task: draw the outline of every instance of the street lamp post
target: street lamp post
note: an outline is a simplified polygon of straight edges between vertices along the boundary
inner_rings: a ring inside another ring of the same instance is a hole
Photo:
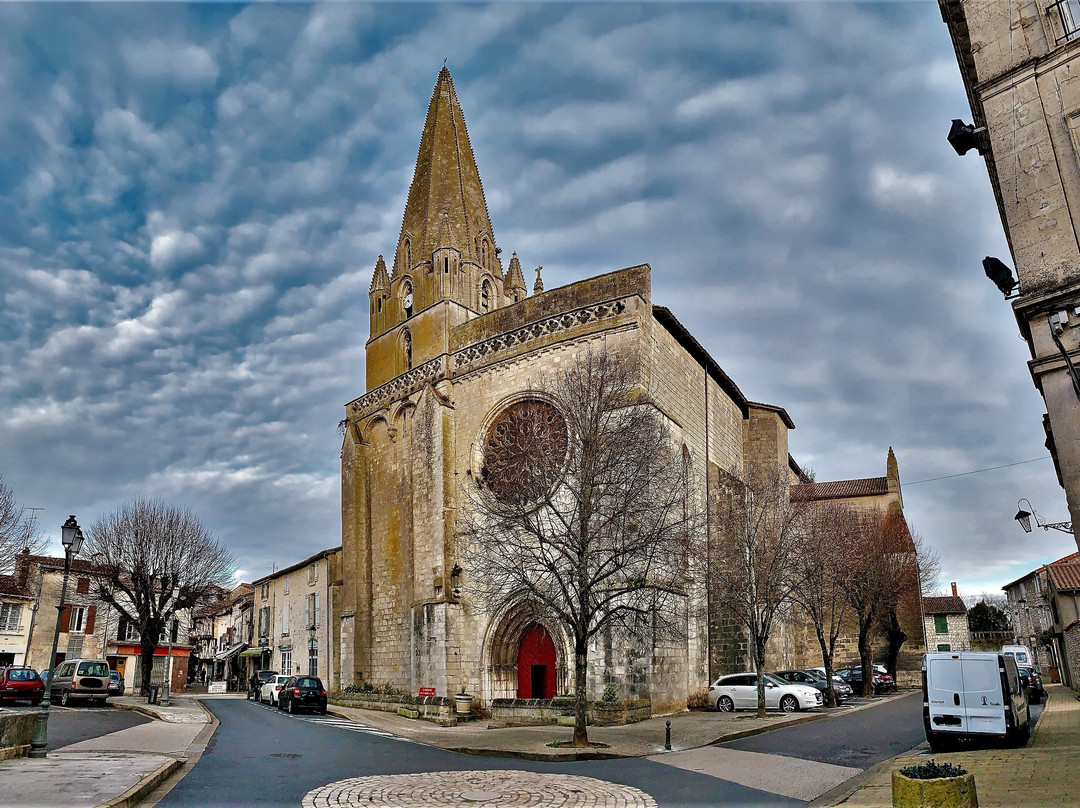
[[[172,627],[167,624],[166,629],[168,636],[168,652],[166,670],[166,674],[167,678],[165,684],[162,706],[170,706],[170,699],[172,668],[173,662],[172,656],[173,646],[173,640]],[[180,593],[179,587],[174,587],[172,591],[172,602],[174,607]]]
[[[61,528],[62,534],[61,540],[65,550],[65,560],[61,592],[57,610],[51,654],[49,658],[49,671],[46,679],[45,690],[39,709],[37,724],[28,757],[33,758],[45,758],[47,754],[48,736],[48,724],[51,702],[51,685],[55,672],[55,665],[60,629],[60,619],[64,606],[72,558],[78,555],[84,539],[81,529],[76,520],[75,515],[70,515]]]

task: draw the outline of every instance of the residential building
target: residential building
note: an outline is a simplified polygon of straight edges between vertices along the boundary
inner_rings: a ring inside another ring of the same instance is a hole
[[[341,546],[321,551],[299,562],[253,581],[255,638],[249,673],[259,669],[273,669],[281,673],[314,675],[320,677],[327,689],[339,687],[339,656],[337,652],[337,630],[340,612],[341,567]]]
[[[938,0],[951,37],[974,120],[957,151],[971,145],[983,155],[1020,286],[1011,308],[1030,352],[1029,371],[1047,409],[1043,421],[1047,445],[1066,495],[1075,539],[1080,522],[1080,358],[1080,232],[1075,212],[1080,209],[1080,87],[1074,79],[1080,65],[1080,7],[1074,0],[1028,0],[1008,3],[983,0]],[[1011,296],[1011,277],[994,281]]]
[[[1076,552],[1036,569],[1002,587],[1007,599],[1009,616],[1013,624],[1013,643],[1027,646],[1035,656],[1037,665],[1047,679],[1053,682],[1060,682],[1064,671],[1063,650],[1058,642],[1044,642],[1054,624],[1048,569],[1053,566],[1080,560],[1080,552]]]
[[[1051,610],[1053,624],[1054,646],[1061,655],[1065,683],[1075,689],[1080,688],[1080,562],[1075,561],[1050,565],[1047,570]]]
[[[33,594],[27,589],[19,585],[17,576],[11,575],[0,575],[0,667],[11,665],[24,665],[27,658],[32,618],[35,614]]]
[[[967,616],[967,609],[962,598],[958,596],[956,584],[952,583],[952,596],[927,597],[923,599],[924,617],[924,632],[927,651],[973,651]]]

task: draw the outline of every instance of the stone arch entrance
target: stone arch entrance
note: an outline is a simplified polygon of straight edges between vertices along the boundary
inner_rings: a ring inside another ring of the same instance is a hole
[[[556,655],[554,642],[545,627],[534,623],[526,632],[519,646],[517,669],[517,696],[524,699],[531,698],[549,699],[555,697],[557,686]]]
[[[488,700],[497,699],[532,698],[534,679],[533,666],[544,666],[543,670],[536,668],[536,683],[543,698],[551,698],[568,683],[567,662],[569,652],[566,640],[558,624],[544,617],[536,604],[525,601],[517,601],[500,611],[489,625],[484,645],[483,657],[486,662],[482,685],[483,697]]]

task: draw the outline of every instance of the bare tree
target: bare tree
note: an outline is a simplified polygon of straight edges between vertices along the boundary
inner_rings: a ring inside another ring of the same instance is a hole
[[[758,679],[758,715],[765,716],[765,659],[766,647],[774,624],[789,603],[793,581],[791,563],[800,544],[801,506],[789,500],[789,483],[786,467],[761,468],[750,464],[744,474],[730,473],[721,480],[712,506],[713,520],[712,597],[748,634]]]
[[[703,509],[696,496],[689,458],[675,443],[660,413],[641,392],[635,365],[608,353],[590,352],[553,379],[542,380],[534,394],[507,407],[490,428],[483,447],[483,467],[478,485],[467,486],[458,528],[458,553],[466,572],[464,590],[479,608],[494,611],[508,603],[531,603],[536,616],[560,622],[573,642],[575,703],[574,746],[587,746],[587,673],[590,641],[603,631],[652,643],[685,634],[690,567],[698,558]]]
[[[0,574],[11,574],[14,568],[16,554],[26,549],[33,553],[42,551],[46,543],[44,536],[37,529],[36,510],[19,506],[13,489],[5,483],[0,474]]]
[[[845,537],[856,529],[858,517],[855,511],[842,503],[825,501],[807,503],[798,549],[792,560],[792,599],[801,609],[813,625],[820,647],[827,685],[826,695],[829,706],[838,706],[833,685],[834,658],[836,643],[847,623],[849,612],[845,577],[851,571],[845,556],[846,548]]]
[[[849,566],[846,582],[846,597],[856,618],[858,629],[858,643],[863,685],[863,696],[873,695],[873,637],[875,630],[884,624],[896,633],[890,638],[890,648],[899,646],[906,638],[895,612],[898,602],[912,592],[918,593],[919,570],[915,543],[903,515],[895,513],[872,512],[860,514],[857,524],[844,543]],[[891,662],[895,672],[895,656]]]
[[[904,626],[918,626],[920,640],[925,628],[922,624],[921,597],[934,589],[939,574],[940,560],[936,551],[929,547],[918,533],[911,531],[910,538],[913,555],[903,553],[891,560],[889,574],[893,578],[889,595],[885,600],[881,629],[887,643],[885,665],[894,682],[897,682],[897,662],[902,646],[909,638]],[[901,533],[896,539],[903,544],[904,538]]]
[[[148,692],[155,649],[162,633],[178,610],[188,609],[205,603],[230,584],[234,573],[234,561],[230,552],[215,539],[191,510],[156,499],[137,498],[98,520],[88,531],[89,553],[107,573],[98,582],[100,599],[111,604],[137,629],[141,639],[140,661],[142,674],[142,693]]]

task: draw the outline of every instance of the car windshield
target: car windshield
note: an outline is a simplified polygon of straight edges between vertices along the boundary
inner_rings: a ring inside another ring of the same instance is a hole
[[[12,681],[32,681],[38,679],[37,675],[33,670],[27,669],[16,669],[8,671],[8,679]]]
[[[778,677],[768,674],[766,674],[764,678],[769,683],[780,686],[785,686],[789,684],[789,683],[783,680]]]
[[[282,684],[287,681],[290,677],[283,675],[279,675],[275,677],[274,682],[277,684]]]
[[[297,686],[304,688],[312,688],[321,689],[321,683],[318,678],[308,677],[302,677],[297,679]]]
[[[99,662],[82,662],[78,668],[78,675],[93,676],[100,676],[104,677],[109,675],[109,670],[107,664]]]

